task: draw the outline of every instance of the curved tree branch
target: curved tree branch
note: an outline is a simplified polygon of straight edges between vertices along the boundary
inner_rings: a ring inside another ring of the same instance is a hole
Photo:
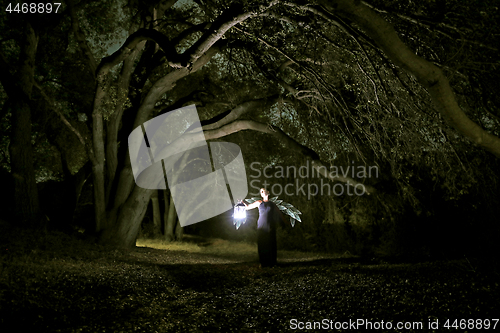
[[[216,54],[227,45],[227,40],[221,40],[214,45],[201,57],[196,61],[190,69],[184,67],[174,70],[155,82],[148,92],[137,113],[133,128],[135,128],[139,126],[150,118],[150,114],[156,103],[161,97],[161,96],[174,87],[176,82],[180,79],[188,75],[197,71],[201,68]]]
[[[85,147],[89,149],[88,153],[90,158],[92,159],[92,155],[91,147],[87,145],[86,141],[85,140],[79,131],[71,125],[71,124],[66,118],[62,112],[55,106],[55,104],[52,99],[48,96],[40,85],[35,81],[33,85],[33,87],[37,89],[39,94],[41,95],[44,100],[59,117],[64,124],[77,136],[80,143]]]
[[[216,54],[224,47],[227,45],[227,40],[221,40],[210,48],[207,52],[194,63],[191,69],[183,68],[176,69],[157,81],[150,89],[139,109],[135,119],[133,129],[139,126],[149,119],[156,103],[161,97],[161,96],[174,87],[176,82],[180,79],[200,69]],[[132,174],[129,155],[128,151],[125,159],[125,163],[122,169],[116,192],[118,194],[115,198],[113,209],[117,209],[126,201],[128,201],[127,196],[134,189],[134,180]]]
[[[267,105],[271,104],[271,105],[278,101],[280,95],[274,95],[264,98],[251,100],[240,104],[229,112],[225,117],[218,121],[214,123],[203,126],[202,128],[204,131],[216,129],[221,127],[227,124],[232,122],[244,114],[255,109],[255,108],[264,107]]]
[[[104,227],[106,204],[106,190],[104,174],[105,161],[104,130],[103,111],[106,94],[106,89],[109,71],[116,65],[129,57],[139,44],[145,40],[151,40],[157,43],[163,50],[169,59],[169,64],[177,69],[168,74],[153,85],[137,113],[135,128],[147,120],[156,102],[163,94],[174,86],[176,81],[197,70],[207,63],[210,59],[219,49],[214,46],[195,63],[190,70],[177,62],[182,59],[177,53],[174,46],[165,35],[153,29],[140,29],[127,39],[120,49],[102,60],[97,70],[97,86],[94,98],[92,121],[94,157],[93,164],[94,186],[94,200],[96,207],[96,230],[98,231]],[[125,165],[119,180],[118,191],[124,190],[123,195],[130,193],[133,180],[122,180],[130,177],[130,161],[126,160]],[[121,205],[124,199],[121,194],[120,199],[115,199],[115,204]]]
[[[377,191],[371,186],[363,184],[349,177],[345,177],[328,173],[325,163],[321,161],[319,155],[311,149],[297,142],[276,126],[261,123],[251,120],[236,120],[242,115],[250,111],[254,108],[271,103],[273,104],[280,96],[272,96],[261,99],[248,101],[239,105],[223,118],[216,122],[202,127],[203,132],[206,140],[212,140],[244,130],[253,130],[273,135],[292,152],[296,152],[306,157],[311,158],[313,168],[324,177],[333,181],[340,181],[352,186],[363,185],[369,195]],[[183,146],[189,143],[189,133],[186,141],[182,141]]]
[[[242,22],[251,17],[253,17],[261,14],[273,6],[279,3],[279,0],[272,0],[268,5],[261,5],[253,11],[245,12],[241,13],[241,8],[239,4],[234,4],[227,10],[213,23],[208,31],[184,53],[188,57],[190,63],[194,63],[199,58],[215,43],[222,38],[223,35],[231,28],[237,24]]]
[[[367,6],[376,12],[395,15],[401,19],[423,27],[430,31],[434,31],[450,39],[455,40],[459,42],[463,42],[473,44],[483,48],[498,52],[498,48],[483,44],[481,42],[468,39],[458,38],[451,36],[446,32],[440,29],[441,27],[450,29],[463,36],[464,31],[462,31],[458,28],[454,26],[440,22],[438,23],[425,18],[412,15],[406,15],[385,9],[381,9],[374,6],[363,1],[363,4]],[[463,28],[467,34],[471,34],[473,31],[470,29]]]
[[[447,79],[441,70],[431,63],[419,57],[413,52],[401,41],[393,27],[372,10],[358,1],[350,0],[339,0],[333,1],[317,0],[321,5],[343,17],[347,18],[358,25],[383,51],[393,62],[415,76],[420,83],[428,90],[438,111],[449,124],[470,140],[491,152],[496,156],[500,158],[500,139],[484,130],[469,118],[459,106]]]
[[[186,63],[181,55],[178,54],[175,48],[175,44],[170,41],[164,34],[154,29],[147,29],[141,28],[129,36],[122,46],[112,54],[102,59],[97,69],[97,76],[99,77],[107,74],[109,70],[127,58],[138,44],[143,41],[146,40],[152,41],[158,44],[165,54],[171,67],[178,68],[185,67]]]
[[[352,186],[363,185],[366,190],[367,194],[371,194],[375,193],[375,189],[371,186],[365,185],[349,177],[340,176],[338,175],[334,176],[328,173],[325,163],[321,161],[318,154],[311,149],[299,143],[289,136],[279,128],[275,126],[257,122],[252,120],[236,120],[221,127],[203,132],[206,140],[211,140],[226,136],[243,130],[253,130],[273,135],[276,138],[290,151],[300,154],[311,159],[313,168],[324,177],[333,181],[340,181]]]
[[[211,26],[211,23],[204,22],[190,27],[186,29],[179,33],[179,35],[172,39],[172,44],[173,42],[175,46],[176,45],[192,34],[194,33],[203,31],[207,29]]]
[[[109,203],[109,197],[111,192],[111,188],[114,182],[116,172],[118,165],[118,133],[128,94],[131,77],[134,69],[134,63],[137,56],[144,46],[145,42],[144,41],[136,46],[130,57],[127,57],[123,62],[123,66],[117,84],[117,99],[115,109],[107,121],[106,136],[106,165],[107,175],[106,198],[106,202]]]

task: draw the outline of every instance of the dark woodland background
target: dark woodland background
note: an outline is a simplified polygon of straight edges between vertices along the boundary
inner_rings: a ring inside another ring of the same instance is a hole
[[[26,14],[5,11],[3,3],[0,24],[1,83],[0,88],[0,125],[1,219],[6,226],[62,231],[115,247],[134,247],[137,236],[162,239],[166,242],[182,239],[182,233],[254,242],[256,212],[240,230],[234,230],[230,212],[184,229],[178,225],[169,192],[138,189],[133,182],[126,142],[131,130],[150,118],[183,106],[195,104],[205,127],[206,139],[234,142],[241,147],[249,176],[255,174],[249,164],[258,161],[261,169],[270,166],[350,166],[377,166],[380,176],[369,178],[310,179],[272,178],[270,184],[338,182],[364,183],[371,195],[357,196],[320,195],[311,197],[279,195],[303,212],[301,223],[279,229],[279,248],[376,256],[414,255],[455,257],[491,255],[498,250],[500,203],[499,172],[500,143],[499,80],[500,11],[495,1],[420,1],[318,2],[191,1],[64,1],[58,13]]]

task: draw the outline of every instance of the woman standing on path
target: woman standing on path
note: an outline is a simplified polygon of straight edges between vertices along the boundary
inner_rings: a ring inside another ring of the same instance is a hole
[[[258,207],[259,211],[259,218],[257,224],[258,252],[261,267],[273,267],[277,262],[277,252],[276,231],[277,225],[280,220],[284,220],[282,214],[276,204],[269,200],[269,192],[263,187],[260,192],[262,199],[256,201],[251,204],[246,204],[243,200],[246,210],[252,209]]]

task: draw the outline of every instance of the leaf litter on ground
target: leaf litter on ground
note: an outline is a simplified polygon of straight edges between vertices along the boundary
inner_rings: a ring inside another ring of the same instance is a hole
[[[209,331],[246,332],[290,331],[292,318],[303,322],[327,320],[337,322],[361,319],[368,321],[419,321],[426,325],[431,320],[493,318],[498,317],[499,287],[498,271],[474,267],[469,260],[441,260],[414,262],[391,262],[348,255],[338,255],[289,251],[278,251],[278,267],[261,269],[258,262],[256,245],[219,239],[205,239],[186,235],[186,241],[167,243],[157,240],[139,240],[135,248],[128,250],[116,250],[88,243],[65,234],[52,232],[42,236],[18,235],[9,240],[3,238],[0,277],[0,328],[15,328],[7,331],[66,332],[203,332]]]

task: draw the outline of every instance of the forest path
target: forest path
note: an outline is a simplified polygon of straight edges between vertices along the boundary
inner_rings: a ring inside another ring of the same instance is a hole
[[[154,254],[155,260],[173,264],[197,264],[204,263],[208,264],[213,263],[225,264],[236,263],[258,263],[257,244],[253,243],[233,241],[215,238],[206,238],[198,236],[186,235],[181,242],[176,242],[166,243],[160,240],[142,239],[138,240],[136,244],[135,256],[144,260],[149,260],[149,255]],[[303,262],[320,259],[332,259],[342,257],[354,257],[347,253],[341,256],[333,254],[309,252],[278,250],[278,259],[279,263]],[[155,250],[163,251],[167,250],[169,255],[162,259],[161,254],[166,252],[156,252]]]
[[[111,250],[89,245],[61,235],[49,235],[37,240],[26,238],[2,250],[0,278],[0,331],[68,332],[289,332],[298,321],[330,323],[355,321],[362,318],[365,322],[421,323],[422,327],[414,330],[427,331],[429,320],[439,319],[441,330],[447,319],[497,318],[500,292],[497,273],[485,271],[465,260],[423,262],[415,263],[389,263],[378,260],[364,260],[354,257],[337,257],[306,253],[282,251],[278,253],[279,267],[259,269],[255,245],[217,240],[168,244],[169,249],[137,247],[129,251]],[[378,331],[405,332],[409,329],[382,330]],[[366,326],[357,326],[356,331],[365,330]]]

